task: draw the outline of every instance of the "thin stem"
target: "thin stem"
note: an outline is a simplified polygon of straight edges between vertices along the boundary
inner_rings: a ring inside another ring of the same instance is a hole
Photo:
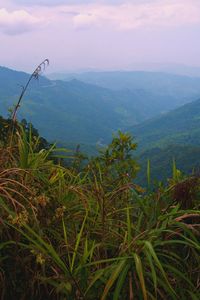
[[[10,146],[11,148],[13,139],[14,131],[17,121],[16,123],[17,117],[17,113],[20,106],[21,102],[28,87],[32,79],[38,79],[40,74],[41,74],[44,69],[45,71],[46,66],[50,65],[49,64],[49,60],[47,59],[46,59],[40,63],[34,71],[30,76],[26,84],[22,89],[22,91],[20,95],[17,103],[14,109],[11,120],[12,120],[11,126],[10,141]]]
[[[17,103],[14,109],[12,116],[12,121],[15,122],[16,120],[16,118],[17,112],[19,108],[23,97],[30,83],[33,78],[38,79],[38,78],[42,71],[42,69],[44,70],[46,66],[50,65],[49,64],[49,60],[47,59],[46,59],[40,64],[39,64],[32,74],[30,76],[25,86],[25,87],[22,88],[22,91],[19,98]]]

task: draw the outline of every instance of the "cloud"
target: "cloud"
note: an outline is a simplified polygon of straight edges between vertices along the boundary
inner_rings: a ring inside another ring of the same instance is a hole
[[[98,17],[96,15],[92,14],[88,14],[90,13],[86,14],[78,14],[73,17],[73,23],[76,29],[86,29],[91,27],[89,26],[96,25],[98,24]]]
[[[117,5],[94,4],[74,5],[73,9],[76,13],[72,20],[75,28],[85,28],[91,25],[100,27],[101,26],[111,26],[119,30],[133,30],[139,28],[149,28],[163,26],[169,27],[187,25],[200,24],[200,2],[195,0],[178,0],[174,1],[170,0],[158,0],[150,1],[144,0],[146,1],[125,1],[125,3]],[[62,10],[66,12],[71,9],[71,6],[63,6]]]
[[[26,11],[24,10],[17,10],[9,12],[5,8],[1,8],[3,9],[0,9],[0,32],[10,35],[15,35],[20,34],[38,29],[42,24],[42,20],[32,15]]]
[[[18,6],[25,2],[33,6],[9,13],[6,9],[0,10],[0,30],[8,34],[17,34],[36,29],[41,25],[42,20],[57,27],[62,26],[69,29],[70,23],[73,25],[74,29],[107,28],[114,30],[128,31],[142,28],[146,29],[166,27],[177,27],[185,25],[189,25],[200,24],[200,0],[111,0],[33,0],[26,1],[24,0],[11,0]]]
[[[35,5],[42,6],[48,6],[67,5],[71,5],[92,3],[94,4],[95,3],[113,4],[117,4],[125,2],[127,0],[28,0],[30,1],[24,0],[12,0],[13,3],[20,5],[27,5],[31,6]],[[144,1],[148,1],[150,0],[146,0]],[[143,1],[145,0],[140,0]],[[136,0],[132,0],[134,1]]]

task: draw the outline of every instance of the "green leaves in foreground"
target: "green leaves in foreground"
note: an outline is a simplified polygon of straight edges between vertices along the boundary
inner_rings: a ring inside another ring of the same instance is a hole
[[[177,300],[200,299],[199,284],[200,251],[199,232],[200,211],[198,206],[200,185],[197,177],[192,193],[183,194],[183,187],[194,185],[187,181],[181,182],[182,178],[174,178],[168,187],[149,193],[134,184],[134,178],[138,168],[137,163],[132,159],[131,152],[136,146],[129,135],[119,133],[110,146],[97,158],[82,166],[64,167],[48,160],[53,149],[37,151],[33,139],[22,134],[18,136],[18,149],[1,172],[0,181],[0,209],[1,213],[0,234],[0,274],[2,291],[0,295],[2,299],[61,299],[78,300],[82,299],[117,300],[125,299],[134,300],[164,300],[169,299]],[[12,172],[14,166],[20,166],[23,170]],[[184,206],[180,200],[180,195],[184,195]],[[150,169],[147,175],[150,184]]]

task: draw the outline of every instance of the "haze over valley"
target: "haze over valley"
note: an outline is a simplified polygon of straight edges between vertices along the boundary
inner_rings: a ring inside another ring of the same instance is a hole
[[[100,141],[107,144],[113,133],[120,129],[127,130],[132,126],[143,122],[159,115],[164,115],[168,112],[187,103],[194,101],[200,96],[200,78],[194,78],[169,74],[153,72],[117,72],[90,73],[77,74],[65,81],[59,80],[50,80],[45,77],[41,77],[38,81],[33,81],[23,102],[20,112],[19,117],[24,118],[33,123],[45,137],[51,141],[56,141],[90,143],[94,144]],[[21,88],[28,79],[29,75],[26,73],[15,71],[2,67],[0,68],[1,92],[1,114],[6,116],[9,108],[13,106],[20,94]]]

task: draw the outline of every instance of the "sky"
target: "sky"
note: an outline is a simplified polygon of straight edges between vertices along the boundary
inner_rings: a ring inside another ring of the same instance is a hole
[[[165,63],[174,63],[200,67],[200,0],[0,0],[0,65],[19,70],[30,71],[36,67],[43,59],[48,58],[50,62],[49,73],[92,69],[99,70],[131,69],[138,64]]]

